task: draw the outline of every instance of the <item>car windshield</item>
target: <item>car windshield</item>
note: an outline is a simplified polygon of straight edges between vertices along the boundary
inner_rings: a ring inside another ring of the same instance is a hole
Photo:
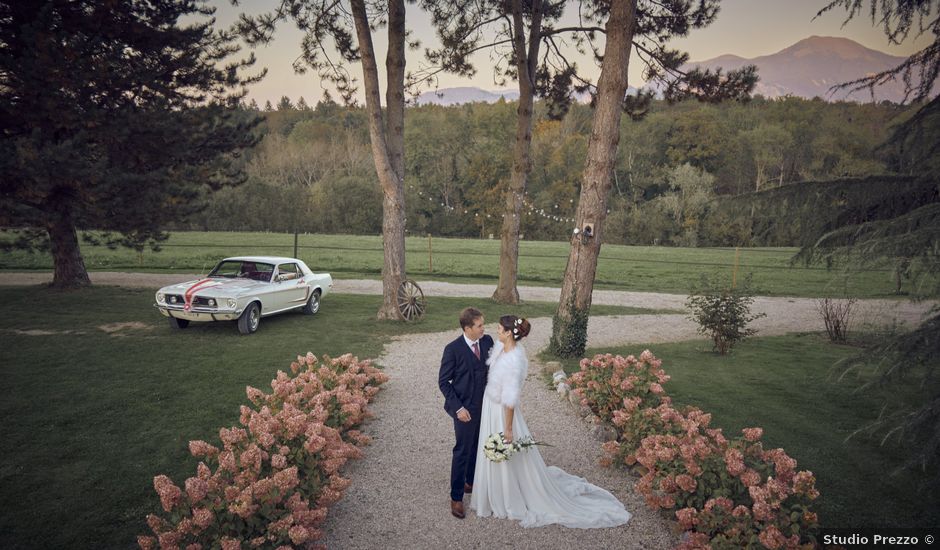
[[[229,278],[245,278],[263,282],[270,282],[274,269],[273,264],[252,261],[240,260],[223,260],[209,273],[208,277]]]

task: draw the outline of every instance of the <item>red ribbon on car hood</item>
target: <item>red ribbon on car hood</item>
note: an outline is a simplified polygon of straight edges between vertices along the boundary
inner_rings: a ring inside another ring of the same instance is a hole
[[[200,290],[221,284],[219,281],[211,279],[204,279],[193,284],[189,289],[185,291],[184,298],[184,311],[189,311],[191,308],[192,302],[195,296],[195,291]]]

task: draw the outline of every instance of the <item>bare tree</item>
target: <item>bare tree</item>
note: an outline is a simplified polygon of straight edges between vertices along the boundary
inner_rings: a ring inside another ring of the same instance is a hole
[[[308,68],[314,68],[322,79],[333,83],[347,104],[352,104],[357,80],[348,74],[347,63],[361,62],[371,145],[376,172],[383,194],[383,303],[377,314],[378,319],[399,319],[397,296],[398,287],[406,275],[405,250],[404,145],[404,110],[405,48],[406,40],[404,0],[354,0],[323,3],[306,0],[282,0],[273,12],[254,17],[241,14],[237,28],[250,43],[270,42],[278,21],[290,19],[305,33],[301,46],[301,54],[294,63],[295,70],[302,73]],[[376,58],[373,43],[373,30],[387,25],[388,49],[386,60],[386,105],[383,113]]]

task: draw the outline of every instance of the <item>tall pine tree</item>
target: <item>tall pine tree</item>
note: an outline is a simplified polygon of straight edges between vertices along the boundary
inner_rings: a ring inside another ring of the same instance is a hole
[[[895,184],[860,188],[854,185],[851,193],[844,193],[841,206],[831,220],[805,241],[799,256],[807,261],[852,269],[858,266],[882,265],[888,261],[895,266],[896,275],[910,281],[910,293],[916,299],[936,299],[940,292],[940,187],[936,157],[940,132],[940,97],[930,98],[940,72],[940,4],[935,0],[835,0],[826,3],[816,16],[840,8],[847,10],[847,21],[867,11],[874,25],[881,26],[890,43],[900,44],[912,35],[931,33],[935,40],[894,68],[838,86],[843,88],[875,90],[879,84],[897,79],[904,82],[909,99],[924,104],[914,116],[898,125],[884,146],[893,167],[910,177]],[[920,379],[919,393],[913,402],[886,403],[877,420],[862,430],[881,435],[881,441],[905,444],[910,451],[908,459],[899,467],[927,473],[923,486],[935,505],[940,482],[940,383],[936,377],[940,363],[940,306],[936,306],[919,327],[884,340],[853,359],[840,364],[842,375],[868,366],[876,373],[863,387],[870,388],[911,378]]]
[[[213,29],[212,9],[195,0],[176,0],[104,2],[89,0],[3,0],[0,9],[0,226],[19,230],[15,246],[51,248],[55,266],[54,287],[78,287],[90,284],[80,250],[78,229],[97,229],[107,245],[154,246],[166,237],[165,225],[199,210],[207,191],[242,181],[237,159],[241,150],[254,144],[254,118],[237,109],[246,84],[263,76],[242,77],[243,70],[255,60],[226,61],[238,50],[231,35]]]

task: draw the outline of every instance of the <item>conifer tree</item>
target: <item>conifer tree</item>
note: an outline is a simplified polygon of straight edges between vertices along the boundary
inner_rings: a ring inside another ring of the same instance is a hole
[[[253,118],[237,108],[247,83],[261,77],[241,77],[242,70],[254,60],[229,61],[238,48],[229,34],[213,30],[212,9],[187,0],[101,2],[90,0],[2,0],[0,10],[0,227],[21,228],[15,246],[51,248],[55,269],[53,284],[58,287],[78,287],[90,284],[79,246],[78,229],[104,230],[98,241],[112,246],[153,247],[166,238],[165,225],[199,210],[207,191],[242,182],[236,156],[255,143]]]
[[[849,269],[882,265],[891,261],[897,276],[910,280],[910,293],[914,299],[936,299],[940,293],[940,192],[936,156],[940,143],[940,98],[929,99],[940,74],[940,4],[935,0],[837,0],[827,3],[816,16],[841,7],[847,11],[847,21],[867,10],[874,25],[881,25],[890,42],[900,44],[911,36],[932,32],[933,42],[895,67],[839,86],[854,89],[873,88],[882,83],[900,78],[913,102],[927,102],[913,117],[898,125],[885,146],[897,169],[909,175],[896,184],[855,186],[841,193],[839,204],[828,217],[832,221],[807,234],[799,257],[810,263],[817,262]],[[924,484],[925,493],[935,495],[940,486],[940,382],[936,379],[940,359],[940,309],[938,305],[916,329],[886,339],[858,356],[839,365],[843,375],[863,367],[871,367],[876,374],[862,386],[868,388],[915,377],[921,381],[919,403],[888,403],[876,420],[862,430],[880,435],[882,441],[905,444],[911,450],[902,468],[931,473]]]

